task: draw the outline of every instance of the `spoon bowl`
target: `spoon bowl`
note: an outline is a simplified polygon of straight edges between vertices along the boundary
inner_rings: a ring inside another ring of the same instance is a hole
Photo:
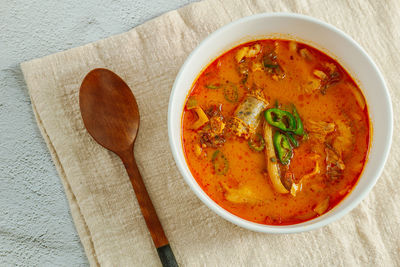
[[[84,125],[92,137],[102,146],[118,154],[123,152],[131,148],[136,138],[139,127],[140,116],[138,106],[135,98],[127,84],[116,74],[106,69],[95,69],[88,73],[82,83],[80,91],[80,107]]]

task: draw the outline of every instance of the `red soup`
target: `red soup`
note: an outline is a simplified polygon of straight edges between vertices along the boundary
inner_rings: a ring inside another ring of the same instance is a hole
[[[365,99],[359,87],[339,63],[320,51],[304,44],[292,41],[267,39],[247,43],[234,48],[217,58],[199,75],[188,96],[182,119],[182,134],[185,157],[192,174],[207,195],[226,210],[244,219],[262,224],[275,225],[295,224],[320,216],[334,207],[350,192],[357,182],[365,164],[370,141],[369,118]]]

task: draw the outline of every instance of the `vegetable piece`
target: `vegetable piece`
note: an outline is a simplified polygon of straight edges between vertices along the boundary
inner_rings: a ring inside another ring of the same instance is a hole
[[[218,89],[222,86],[221,85],[215,84],[209,84],[204,86],[207,88],[210,89]]]
[[[238,50],[235,56],[236,61],[238,62],[242,61],[247,54],[248,50],[249,52],[249,47],[242,47],[242,48]]]
[[[201,155],[202,151],[202,149],[199,144],[196,144],[194,147],[194,149],[195,155],[199,157]]]
[[[290,41],[289,44],[289,50],[294,52],[297,51],[297,42],[293,41]]]
[[[221,175],[222,175],[226,174],[229,168],[229,163],[227,159],[224,155],[220,150],[217,150],[213,153],[211,162],[212,161],[216,174]]]
[[[317,69],[313,71],[313,74],[320,79],[323,80],[327,79],[327,75],[323,72],[324,71],[318,70]]]
[[[290,194],[295,197],[296,197],[297,193],[297,192],[302,190],[302,185],[299,181],[299,183],[295,184],[297,183],[293,183],[290,190]]]
[[[269,64],[264,62],[264,67],[269,68],[275,69],[273,68],[279,68],[279,64]]]
[[[292,131],[292,132],[296,131],[296,120],[290,112],[286,111],[276,108],[272,108],[265,111],[264,115],[267,122],[271,125],[280,129],[284,131]]]
[[[257,133],[255,136],[257,140],[254,140],[254,138],[250,138],[248,142],[249,147],[254,151],[255,151],[259,152],[263,150],[265,146],[265,142],[262,136],[262,135]]]
[[[255,191],[251,189],[248,185],[242,185],[237,188],[233,188],[229,187],[226,183],[222,182],[220,183],[223,188],[225,192],[224,195],[226,200],[230,201],[232,203],[239,204],[246,203],[251,204],[255,204],[262,201],[261,197],[257,195]]]
[[[207,116],[204,112],[202,108],[200,107],[196,107],[192,109],[196,112],[198,116],[198,120],[194,122],[190,128],[194,130],[196,130],[200,128],[202,126],[209,121],[208,117]]]
[[[309,173],[304,175],[301,179],[301,181],[304,181],[311,178],[316,175],[320,173],[320,169],[318,159],[321,157],[317,154],[315,154],[310,157],[315,160],[315,166],[312,172]]]
[[[190,96],[187,101],[186,106],[188,110],[195,108],[197,105],[198,107],[198,104],[196,98],[192,96]]]
[[[328,197],[318,204],[317,205],[314,209],[314,211],[320,215],[324,213],[328,209],[329,205],[330,198],[328,195]]]
[[[297,135],[304,135],[304,129],[303,124],[299,115],[294,105],[292,105],[292,112],[294,117],[296,121],[296,127],[295,131],[292,131]]]
[[[309,140],[309,135],[306,131],[301,139],[303,142]]]
[[[323,95],[327,94],[326,93],[328,88],[336,84],[340,81],[341,77],[339,73],[336,69],[336,67],[334,64],[328,63],[326,65],[329,70],[329,74],[327,78],[323,80],[322,79],[321,93]]]
[[[272,78],[277,81],[284,78],[285,77],[285,73],[280,65],[277,60],[277,55],[275,51],[271,51],[271,52],[264,55],[263,60],[263,64],[266,72],[272,75]]]
[[[289,192],[284,186],[281,181],[279,171],[279,166],[276,160],[275,155],[275,151],[274,147],[273,142],[272,128],[269,123],[265,122],[264,123],[264,138],[266,146],[265,152],[265,156],[268,173],[270,179],[274,189],[279,193],[284,194],[290,193]]]
[[[323,67],[327,70],[329,74],[331,74],[335,72],[337,72],[337,68],[335,64],[334,63],[324,62]]]
[[[247,46],[242,48],[238,50],[235,56],[235,58],[238,63],[242,61],[245,57],[254,57],[259,53],[261,49],[261,45],[259,44],[255,44],[249,47]]]
[[[297,147],[295,148],[299,147],[299,142],[295,138],[291,132],[287,132],[286,134],[288,138],[289,139],[291,144],[295,147]]]
[[[276,131],[273,138],[274,147],[275,147],[278,157],[280,161],[283,165],[287,165],[290,161],[291,158],[293,154],[292,148],[289,141],[288,137],[282,133],[278,131]]]
[[[238,100],[238,89],[236,85],[232,83],[228,83],[228,84],[224,86],[224,96],[227,101],[232,103],[236,103]]]
[[[308,93],[312,93],[317,90],[320,90],[321,86],[321,80],[317,78],[313,78],[313,76],[303,87],[305,92]]]
[[[263,71],[263,65],[261,63],[257,62],[258,63],[253,63],[252,66],[252,72],[261,71]]]
[[[293,182],[290,192],[293,196],[296,196],[297,192],[301,191],[303,186],[303,183],[311,178],[316,175],[320,173],[320,169],[318,160],[320,156],[317,154],[315,154],[310,157],[315,160],[315,166],[312,172],[309,173],[304,175],[299,181],[297,184]]]
[[[311,53],[308,49],[304,48],[302,49],[300,49],[299,52],[301,56],[302,57],[309,61],[313,60],[313,57]]]
[[[263,63],[264,67],[269,68],[275,68],[279,67],[279,64],[277,62],[277,55],[275,51],[271,51],[271,52],[265,55],[263,59]]]
[[[247,53],[246,57],[254,57],[259,53],[261,49],[261,45],[259,44],[255,44],[251,46]]]

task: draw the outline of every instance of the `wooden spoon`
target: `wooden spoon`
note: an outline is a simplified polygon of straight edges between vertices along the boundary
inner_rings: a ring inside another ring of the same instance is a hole
[[[144,184],[135,161],[133,149],[139,127],[140,116],[138,106],[135,98],[129,87],[121,78],[111,71],[104,69],[94,69],[87,74],[82,83],[80,89],[79,100],[81,113],[85,127],[92,137],[101,145],[117,154],[121,159],[127,171],[135,193],[143,216],[154,243],[163,266],[178,266],[155,210]]]

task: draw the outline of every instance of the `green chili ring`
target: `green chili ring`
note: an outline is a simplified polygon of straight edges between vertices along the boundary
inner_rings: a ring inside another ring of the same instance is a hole
[[[209,84],[204,86],[209,89],[215,89],[213,90],[218,89],[222,86],[221,85],[215,84],[214,84]]]
[[[280,67],[279,64],[268,64],[264,63],[264,67],[269,68],[273,68],[271,69],[275,68],[279,68]]]
[[[219,175],[223,175],[226,174],[229,168],[229,163],[227,159],[224,155],[220,150],[216,150],[213,154],[212,157],[211,161],[212,161],[214,167],[215,173]],[[221,168],[221,162],[220,162],[222,159],[223,168]]]
[[[276,108],[272,108],[265,111],[264,116],[267,122],[271,125],[278,128],[283,131],[287,132],[289,131],[294,132],[296,129],[296,121],[292,114],[290,112],[286,111]],[[286,120],[286,125],[284,120]]]
[[[292,107],[293,111],[292,112],[296,122],[296,127],[293,133],[297,135],[304,135],[304,127],[301,119],[294,105]]]
[[[264,139],[261,134],[257,134],[254,136],[256,136],[259,142],[259,146],[258,147],[252,138],[249,139],[248,144],[251,150],[252,149],[254,151],[259,152],[263,150],[265,146],[265,142]]]
[[[293,154],[292,148],[289,141],[288,137],[282,133],[278,131],[276,131],[273,137],[273,143],[278,157],[280,161],[283,165],[288,165]]]
[[[232,83],[229,83],[224,86],[223,91],[225,99],[229,102],[234,103],[238,102],[239,95],[238,94],[238,89],[236,85]]]
[[[286,134],[292,145],[297,148],[298,146],[299,148],[299,143],[297,139],[295,139],[295,138],[291,132],[287,132]]]

